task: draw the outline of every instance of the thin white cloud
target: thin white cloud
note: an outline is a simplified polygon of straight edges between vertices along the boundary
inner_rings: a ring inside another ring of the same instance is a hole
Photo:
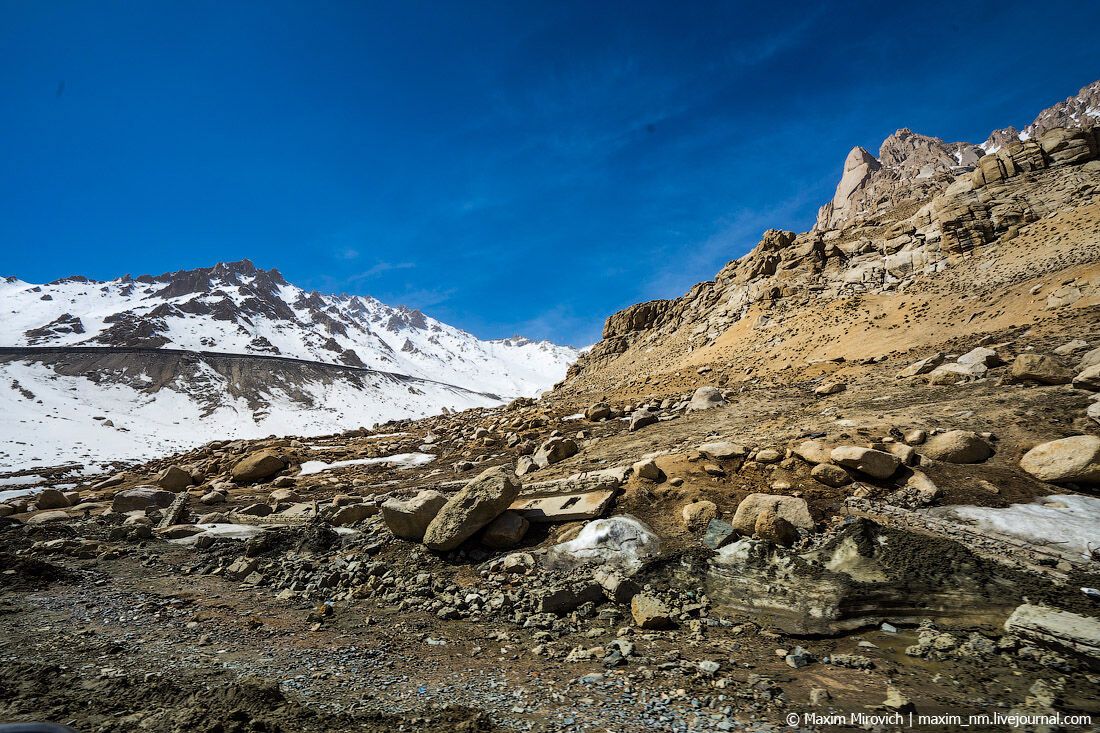
[[[374,278],[388,272],[415,268],[417,264],[410,262],[393,262],[381,261],[366,270],[350,276],[346,278],[347,282],[356,282]]]

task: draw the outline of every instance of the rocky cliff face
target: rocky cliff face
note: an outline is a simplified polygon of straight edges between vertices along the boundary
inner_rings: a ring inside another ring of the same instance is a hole
[[[852,148],[844,164],[842,176],[833,199],[820,209],[814,231],[826,231],[867,219],[895,208],[920,201],[944,190],[957,176],[974,169],[983,155],[994,153],[1014,143],[1036,139],[1052,129],[1088,127],[1100,120],[1100,80],[1084,88],[1077,95],[1043,111],[1021,132],[1012,127],[995,130],[982,145],[944,140],[915,133],[908,129],[900,129],[884,141],[876,158],[861,147]]]
[[[958,144],[947,154],[940,142],[902,130],[886,142],[877,160],[860,151],[849,156],[838,199],[827,206],[829,227],[800,234],[770,229],[745,257],[727,264],[711,282],[700,283],[678,299],[637,304],[608,318],[602,340],[570,369],[567,388],[601,390],[650,379],[706,360],[693,355],[738,338],[741,349],[750,345],[757,358],[747,370],[759,370],[769,351],[795,333],[782,327],[866,296],[919,293],[934,304],[950,286],[952,298],[978,297],[981,292],[1044,274],[1098,263],[1100,255],[1093,228],[1100,210],[1100,127],[1051,128],[1036,139],[1016,140],[969,163],[982,149]],[[1100,279],[1089,276],[1058,283],[1037,306],[1054,316],[1058,308],[1098,302]],[[855,205],[851,192],[887,191],[886,181],[896,189],[878,199],[875,214],[830,219]],[[1066,219],[1070,228],[1056,234],[1042,221],[1056,215]],[[1010,242],[1023,250],[1008,257],[992,247]],[[905,183],[912,172],[917,171],[914,184]]]

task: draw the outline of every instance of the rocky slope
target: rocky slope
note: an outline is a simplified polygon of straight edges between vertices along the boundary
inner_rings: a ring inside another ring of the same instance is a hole
[[[608,317],[602,339],[572,367],[562,397],[665,384],[679,390],[698,380],[697,368],[714,369],[713,380],[745,382],[792,369],[799,374],[811,360],[862,359],[933,346],[953,336],[996,332],[1009,327],[1046,329],[1056,320],[1090,321],[1100,300],[1100,251],[1095,234],[1100,228],[1100,127],[1051,128],[1036,139],[1017,141],[978,159],[972,169],[931,185],[919,172],[910,187],[905,176],[897,178],[906,193],[885,209],[802,234],[771,229],[749,253],[679,298],[638,304]],[[878,162],[861,158],[849,169],[873,168]]]
[[[959,175],[974,170],[982,156],[997,152],[1009,144],[1036,139],[1051,129],[1089,127],[1100,121],[1100,80],[1081,89],[1077,95],[1043,111],[1022,132],[1010,127],[995,131],[980,145],[963,142],[949,142],[903,129],[897,131],[882,143],[877,158],[861,147],[854,147],[844,163],[842,176],[832,200],[820,209],[814,230],[821,232],[852,225],[886,211],[901,208],[941,192]]]

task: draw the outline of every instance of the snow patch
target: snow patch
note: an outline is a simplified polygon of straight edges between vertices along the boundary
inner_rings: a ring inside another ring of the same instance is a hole
[[[337,468],[359,465],[371,465],[384,464],[390,467],[404,470],[427,464],[435,459],[435,455],[423,453],[405,453],[388,456],[346,460],[329,463],[322,461],[307,461],[301,464],[299,475],[311,475]]]
[[[1080,552],[1087,555],[1089,551],[1088,544],[1100,545],[1100,497],[1073,495],[1051,495],[1026,504],[1014,504],[1006,508],[988,508],[968,506],[947,507],[937,510],[937,514],[976,525],[983,529],[1011,536],[1039,546],[1054,545],[1061,549]]]

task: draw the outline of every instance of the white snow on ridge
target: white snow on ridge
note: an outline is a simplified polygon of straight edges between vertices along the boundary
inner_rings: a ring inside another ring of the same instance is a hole
[[[83,377],[60,376],[44,364],[33,362],[0,363],[0,473],[75,462],[82,463],[88,473],[96,472],[112,461],[134,461],[190,449],[213,439],[254,439],[272,435],[321,435],[401,418],[420,417],[439,412],[443,407],[459,410],[500,404],[490,398],[431,383],[417,383],[415,392],[382,376],[364,375],[365,389],[340,379],[331,383],[312,382],[302,386],[317,406],[308,408],[288,398],[281,390],[273,389],[267,407],[255,414],[242,399],[227,398],[211,415],[202,416],[203,404],[177,386],[170,386],[148,395],[123,384],[95,383]],[[32,400],[10,385],[15,382],[35,396]],[[211,381],[223,379],[215,371],[209,370]]]
[[[343,363],[341,352],[352,350],[365,366],[439,381],[508,398],[537,395],[562,379],[577,355],[576,349],[518,338],[483,341],[466,332],[411,310],[390,307],[369,296],[339,296],[310,293],[261,270],[251,274],[232,271],[227,267],[211,276],[208,288],[167,287],[172,281],[145,282],[126,278],[101,282],[73,279],[38,286],[15,279],[0,280],[0,346],[91,346],[111,344],[103,334],[118,323],[120,313],[163,325],[155,334],[167,340],[163,348],[250,354],[273,354],[313,361]],[[42,329],[67,316],[80,319],[78,328],[62,323],[42,334]],[[225,318],[219,309],[245,312],[245,318]],[[196,271],[173,276],[182,280]],[[197,314],[191,311],[209,309],[215,312]],[[162,295],[167,289],[180,295]]]

